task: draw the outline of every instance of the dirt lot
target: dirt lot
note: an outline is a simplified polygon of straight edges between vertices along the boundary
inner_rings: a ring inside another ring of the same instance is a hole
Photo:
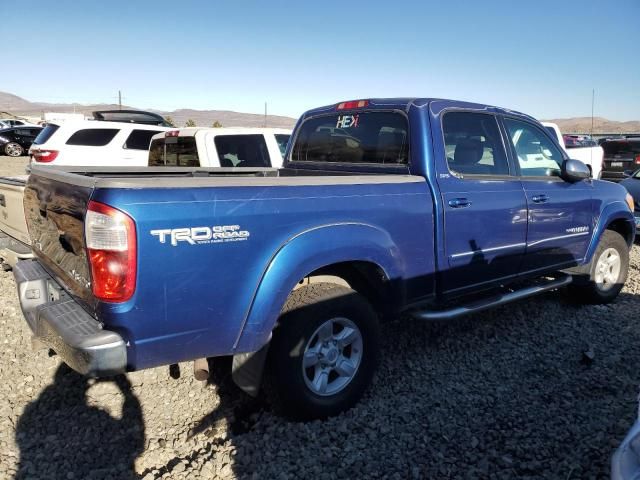
[[[0,328],[3,333],[0,366],[0,478],[120,479],[131,478],[332,478],[607,478],[611,453],[635,418],[640,380],[640,247],[633,247],[629,281],[619,299],[610,306],[575,306],[557,292],[454,322],[427,324],[405,319],[383,326],[383,362],[367,395],[355,408],[326,422],[290,423],[273,415],[260,401],[250,401],[220,374],[210,383],[195,382],[190,364],[182,364],[180,379],[171,379],[168,368],[159,368],[98,382],[82,378],[43,351],[31,352],[29,331],[21,315],[11,273],[0,273]],[[2,168],[14,160],[0,157]]]
[[[29,162],[29,157],[25,156],[17,157],[0,156],[0,176],[24,175],[25,171],[25,167]]]

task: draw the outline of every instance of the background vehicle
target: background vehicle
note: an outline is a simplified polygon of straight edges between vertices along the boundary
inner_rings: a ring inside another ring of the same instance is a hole
[[[16,119],[0,119],[0,125],[4,125],[8,128],[9,127],[32,126],[38,126],[36,125],[22,120]]]
[[[626,138],[606,141],[602,145],[604,156],[602,178],[608,180],[616,182],[620,181],[632,174],[632,172],[640,167],[640,138],[636,139],[632,138]]]
[[[12,177],[0,177],[0,260],[4,268],[7,269],[14,266],[18,260],[32,258],[33,256],[24,214],[23,201],[24,190],[28,175]]]
[[[632,196],[634,200],[634,212],[636,227],[640,229],[640,169],[638,169],[630,176],[621,181],[620,184],[625,187]]]
[[[276,128],[205,128],[191,127],[172,130],[153,136],[149,152],[149,166],[231,167],[281,167],[285,150],[291,134],[291,130]]]
[[[80,165],[99,166],[103,165],[124,166],[146,166],[151,138],[155,134],[169,129],[164,119],[159,115],[147,112],[122,110],[123,111],[99,111],[93,113],[95,120],[73,120],[49,123],[35,140],[29,152],[33,163],[41,163],[51,165]]]
[[[576,136],[563,135],[560,130],[557,124],[549,122],[542,122],[542,124],[553,137],[567,153],[570,158],[582,161],[590,170],[593,178],[600,178],[602,169],[603,155],[603,149],[592,140],[585,141]]]
[[[21,127],[11,127],[0,131],[0,150],[4,155],[16,157],[26,154],[39,133],[42,131],[42,127],[34,126],[23,126]]]
[[[265,367],[264,390],[276,410],[294,418],[326,417],[347,409],[359,399],[372,378],[379,355],[379,321],[402,312],[422,320],[448,319],[569,285],[577,301],[596,303],[613,302],[626,280],[630,247],[636,234],[631,199],[623,187],[609,182],[587,181],[590,172],[580,161],[570,160],[545,129],[530,116],[485,105],[434,99],[355,100],[308,111],[297,123],[281,169],[254,168],[227,170],[196,168],[118,169],[46,168],[34,166],[25,193],[25,211],[37,261],[17,262],[14,272],[24,316],[36,335],[81,374],[104,375],[191,360],[206,369],[205,357],[233,355],[233,379],[247,392],[256,394]]]

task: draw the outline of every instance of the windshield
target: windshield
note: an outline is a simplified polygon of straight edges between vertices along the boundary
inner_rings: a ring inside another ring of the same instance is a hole
[[[168,137],[156,139],[151,142],[149,154],[148,166],[181,166],[198,167],[200,165],[195,138],[190,136],[183,137]]]
[[[311,162],[382,164],[406,164],[408,160],[408,130],[407,119],[403,114],[394,112],[370,112],[361,112],[339,113],[311,118],[305,121],[300,128],[292,152],[291,162]]]
[[[635,153],[640,153],[640,141],[612,140],[614,141],[606,141],[601,145],[606,155],[611,156],[616,155],[627,156],[631,156]]]

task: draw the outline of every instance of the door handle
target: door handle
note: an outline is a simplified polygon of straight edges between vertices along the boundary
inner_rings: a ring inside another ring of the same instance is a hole
[[[0,206],[5,207],[6,207],[6,203],[5,196],[4,194],[0,194]]]
[[[532,197],[532,201],[535,203],[544,203],[548,201],[549,199],[546,194],[541,194],[539,195],[535,195]]]
[[[471,201],[465,198],[456,198],[448,201],[449,206],[453,208],[463,208],[471,206]]]

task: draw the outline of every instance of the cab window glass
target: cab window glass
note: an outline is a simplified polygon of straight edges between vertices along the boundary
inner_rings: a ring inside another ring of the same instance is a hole
[[[263,135],[258,134],[254,135],[217,135],[214,140],[221,167],[270,167],[270,161],[266,144]]]
[[[509,166],[502,142],[497,122],[493,115],[464,112],[450,112],[444,114],[442,123],[445,142],[445,150],[449,168],[452,173],[460,175],[509,175]]]
[[[508,118],[505,118],[504,122],[507,130],[508,136],[516,154],[522,176],[559,176],[562,163],[564,159],[560,150],[543,131],[528,123]]]

